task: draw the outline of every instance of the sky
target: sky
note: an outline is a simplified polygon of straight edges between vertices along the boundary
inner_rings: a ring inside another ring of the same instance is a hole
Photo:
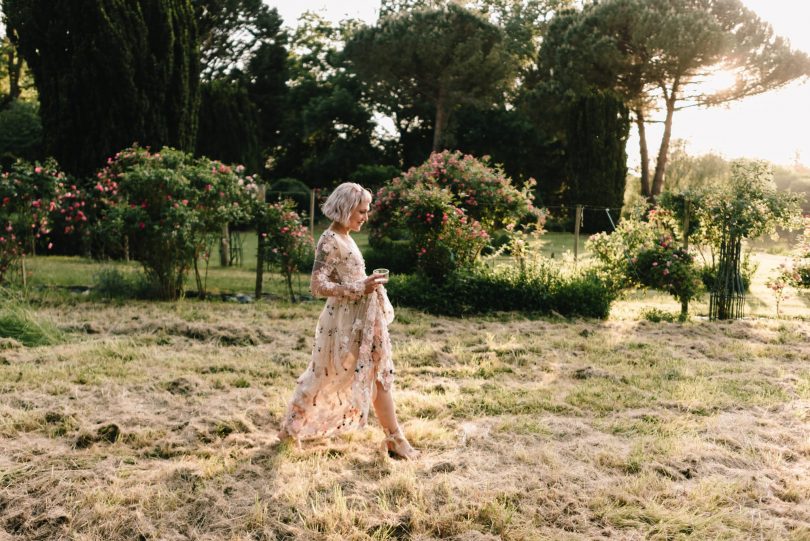
[[[793,164],[797,157],[801,163],[810,166],[810,82],[795,82],[781,89],[722,106],[710,108],[693,108],[677,112],[673,124],[673,139],[687,140],[687,151],[694,156],[711,152],[719,154],[728,159],[743,157],[765,159],[778,164],[787,165]],[[776,33],[788,39],[793,47],[810,53],[810,31],[807,26],[810,19],[810,3],[799,0],[743,0],[744,4],[773,26]],[[306,11],[315,11],[333,21],[349,18],[361,19],[373,25],[378,16],[379,0],[264,0],[268,5],[276,7],[287,25],[292,26],[300,14]],[[663,127],[654,123],[647,130],[651,156],[656,155]],[[638,138],[632,133],[628,146],[629,163],[631,167],[638,167]]]

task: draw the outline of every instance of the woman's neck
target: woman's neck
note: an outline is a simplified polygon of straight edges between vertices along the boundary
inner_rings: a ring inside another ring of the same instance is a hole
[[[332,222],[331,226],[330,224],[330,229],[335,233],[343,235],[348,236],[350,231],[347,227],[337,222]]]

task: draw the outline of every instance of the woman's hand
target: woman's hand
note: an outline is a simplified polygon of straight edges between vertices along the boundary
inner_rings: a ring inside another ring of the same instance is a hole
[[[377,285],[385,283],[385,274],[373,274],[364,279],[364,294],[368,295],[376,289]]]

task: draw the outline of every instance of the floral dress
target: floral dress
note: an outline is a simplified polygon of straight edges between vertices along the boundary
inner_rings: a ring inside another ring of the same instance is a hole
[[[375,382],[379,381],[386,390],[390,389],[394,375],[388,326],[395,316],[384,287],[380,285],[369,295],[364,295],[365,263],[359,249],[351,237],[327,229],[321,236],[317,245],[311,283],[312,295],[327,297],[327,302],[318,320],[311,360],[306,370],[300,377],[282,423],[281,433],[299,440],[329,436],[365,426],[376,388]]]

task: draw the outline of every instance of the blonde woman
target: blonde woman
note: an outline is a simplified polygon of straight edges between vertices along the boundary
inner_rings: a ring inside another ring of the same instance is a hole
[[[317,244],[311,280],[312,295],[328,298],[319,318],[311,360],[306,370],[300,377],[283,421],[279,438],[299,441],[312,438],[327,437],[365,426],[371,403],[386,435],[384,444],[390,455],[411,460],[418,456],[405,437],[398,423],[392,394],[394,374],[388,326],[395,316],[384,287],[385,274],[366,275],[363,257],[351,236],[351,232],[358,232],[367,220],[372,197],[370,192],[357,183],[343,183],[334,190],[322,207],[322,211],[332,222],[321,236]]]

